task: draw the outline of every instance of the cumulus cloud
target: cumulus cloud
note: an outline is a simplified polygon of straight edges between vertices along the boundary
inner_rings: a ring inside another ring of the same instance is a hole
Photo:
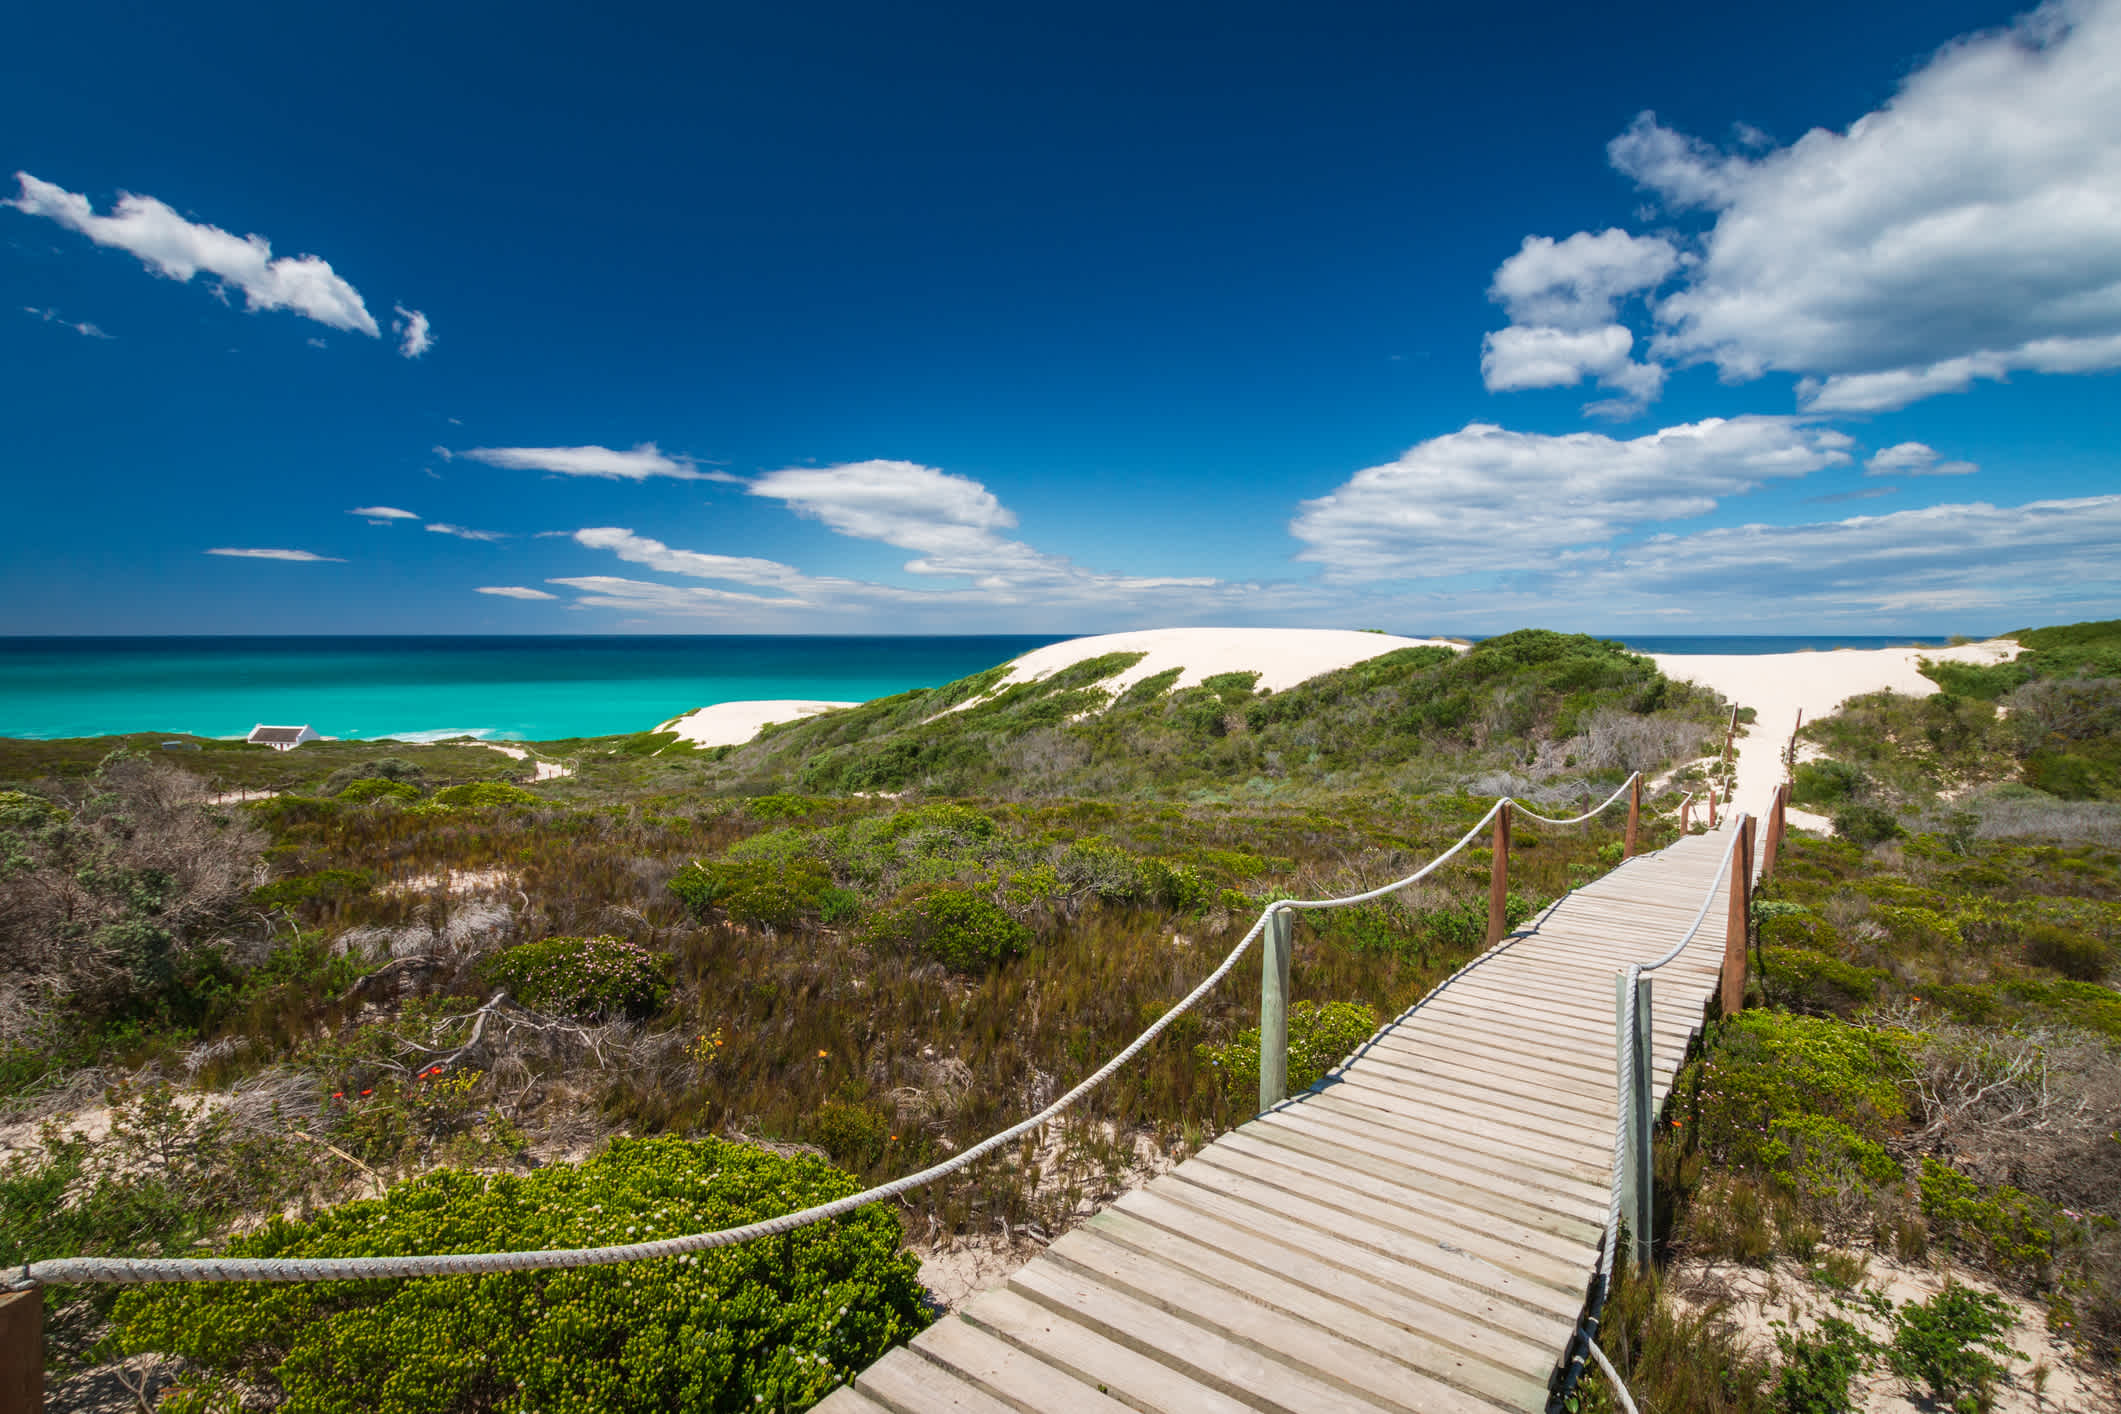
[[[549,592],[526,586],[479,586],[475,592],[482,594],[519,600],[532,601],[546,601],[555,600],[559,597]]]
[[[1413,447],[1394,462],[1365,469],[1324,497],[1303,503],[1289,530],[1306,547],[1298,558],[1322,564],[1329,582],[1441,577],[1477,571],[1544,568],[1562,553],[1597,547],[1637,525],[1706,514],[1725,496],[1850,461],[1851,438],[1832,430],[1788,418],[1744,417],[1678,425],[1628,441],[1587,432],[1552,437],[1477,423]]]
[[[1955,476],[1972,474],[1978,470],[1977,464],[1966,461],[1943,461],[1935,450],[1923,443],[1910,441],[1884,448],[1865,461],[1866,476]]]
[[[359,293],[321,258],[313,255],[273,258],[269,242],[260,235],[236,236],[216,226],[192,222],[156,198],[123,192],[109,215],[96,214],[88,197],[18,171],[19,194],[4,203],[24,213],[50,219],[104,246],[128,251],[157,273],[183,284],[202,270],[244,294],[248,311],[285,309],[334,328],[379,337],[379,329]]]
[[[508,538],[504,533],[471,529],[444,522],[432,522],[426,524],[424,528],[427,532],[442,534],[470,541],[487,542],[495,542]]]
[[[324,556],[305,550],[277,548],[212,548],[203,552],[209,555],[226,557],[307,563],[326,562],[344,563],[339,557]]]
[[[24,306],[25,312],[42,320],[71,330],[85,337],[102,340],[107,340],[113,337],[92,323],[84,321],[70,321],[63,319],[55,309]]]
[[[1797,374],[1800,406],[1817,413],[1880,412],[2019,372],[2084,373],[2121,368],[2121,121],[2121,0],[2056,0],[2004,27],[1955,40],[1908,75],[1887,103],[1838,132],[1817,128],[1783,148],[1746,129],[1729,151],[1663,125],[1646,111],[1608,145],[1609,161],[1676,216],[1703,212],[1709,224],[1678,239],[1583,232],[1557,242],[1534,237],[1499,267],[1491,293],[1520,327],[1581,335],[1619,323],[1627,297],[1647,291],[1653,326],[1643,362],[1664,366],[1713,365],[1727,382],[1747,381],[1775,371]],[[1482,361],[1492,389],[1559,386],[1619,369],[1616,335],[1548,343],[1549,357],[1535,358],[1536,340],[1491,337]]]
[[[371,506],[351,509],[348,514],[364,517],[376,524],[383,524],[399,520],[416,520],[421,518],[417,513],[402,509],[388,506]]]
[[[733,482],[739,479],[719,470],[700,470],[691,458],[663,454],[654,442],[646,442],[627,451],[599,446],[474,448],[457,453],[437,446],[436,452],[446,458],[460,457],[507,469],[543,471],[563,475],[637,481],[658,478]]]
[[[1611,229],[1600,233],[1580,232],[1562,241],[1533,235],[1496,270],[1488,295],[1504,307],[1513,323],[1483,339],[1482,374],[1489,391],[1576,385],[1589,376],[1621,395],[1587,409],[1602,415],[1630,415],[1660,392],[1665,374],[1660,366],[1632,361],[1634,334],[1616,320],[1622,301],[1661,285],[1681,263],[1680,251],[1668,240]]]
[[[433,344],[430,322],[427,316],[419,310],[410,310],[401,305],[394,305],[394,317],[391,328],[400,338],[399,350],[402,357],[416,359],[425,353]]]

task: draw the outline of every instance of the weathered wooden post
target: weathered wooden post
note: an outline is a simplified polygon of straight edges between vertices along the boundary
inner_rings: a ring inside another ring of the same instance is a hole
[[[1707,789],[1707,806],[1708,826],[1711,830],[1717,827],[1718,820],[1715,783],[1711,781]]]
[[[1627,1066],[1631,1082],[1619,1098],[1624,1129],[1622,1168],[1622,1212],[1630,1229],[1627,1257],[1639,1271],[1649,1267],[1654,1226],[1653,1109],[1653,1070],[1652,984],[1650,978],[1637,976],[1631,988],[1627,971],[1616,974],[1616,1067]]]
[[[44,1366],[42,1290],[34,1288],[24,1291],[0,1292],[0,1414],[40,1414],[44,1408],[43,1371]]]
[[[1639,771],[1631,781],[1624,851],[1624,858],[1632,858],[1637,848],[1639,819],[1641,806],[1642,784]]]
[[[1751,863],[1751,819],[1738,820],[1730,846],[1729,906],[1725,952],[1721,980],[1721,1007],[1726,1016],[1735,1015],[1743,1006],[1746,977]]]
[[[1293,933],[1293,912],[1277,908],[1270,913],[1262,940],[1262,993],[1260,1039],[1260,1110],[1264,1112],[1288,1097],[1288,1001]]]
[[[1691,794],[1682,803],[1680,819],[1680,832],[1683,837],[1689,832],[1693,802]]]
[[[1773,797],[1761,858],[1760,879],[1763,883],[1773,874],[1785,828],[1785,811],[1790,787],[1785,784],[1778,787]]]
[[[1735,734],[1738,723],[1740,708],[1734,702],[1729,722],[1727,726],[1724,756],[1724,764],[1728,766],[1733,755]]]
[[[1496,812],[1493,829],[1489,915],[1486,942],[1491,947],[1500,942],[1507,931],[1507,872],[1512,806],[1505,800]]]

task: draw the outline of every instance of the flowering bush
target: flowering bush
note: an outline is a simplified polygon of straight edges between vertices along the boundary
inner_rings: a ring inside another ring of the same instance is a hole
[[[291,1414],[455,1414],[489,1410],[622,1414],[626,1411],[804,1409],[929,1322],[913,1258],[901,1252],[898,1220],[888,1208],[875,1204],[832,1222],[688,1257],[561,1271],[282,1285],[205,1285],[128,1290],[115,1309],[116,1336],[125,1349],[182,1355],[191,1367],[158,1407],[179,1414],[242,1409],[246,1387]],[[439,1170],[393,1188],[383,1199],[339,1205],[302,1222],[281,1219],[229,1245],[232,1256],[300,1257],[563,1248],[643,1241],[739,1225],[855,1192],[854,1180],[812,1155],[782,1157],[732,1142],[665,1138],[616,1141],[598,1158],[517,1176]]]
[[[593,1019],[646,1019],[661,1010],[670,992],[665,960],[629,942],[611,936],[559,937],[518,945],[499,954],[487,966],[493,981],[509,988],[516,1000],[531,1008]]]

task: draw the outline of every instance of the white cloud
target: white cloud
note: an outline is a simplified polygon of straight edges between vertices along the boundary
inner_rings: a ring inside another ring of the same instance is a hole
[[[417,359],[433,345],[430,322],[427,316],[419,310],[410,310],[401,305],[393,305],[395,317],[391,329],[400,336],[400,353],[404,358]]]
[[[820,582],[791,566],[762,558],[723,555],[675,549],[662,542],[620,527],[599,527],[577,530],[572,538],[583,547],[609,551],[622,560],[665,572],[703,579],[718,580],[797,593]]]
[[[1289,531],[1307,546],[1298,558],[1321,563],[1329,582],[1441,577],[1477,571],[1541,570],[1558,554],[1597,546],[1640,524],[1706,514],[1725,496],[1849,461],[1850,439],[1837,432],[1787,418],[1746,417],[1679,425],[1627,441],[1587,432],[1552,437],[1479,424],[1419,444],[1391,463],[1362,470],[1325,497],[1304,502]]]
[[[433,522],[425,525],[424,529],[428,532],[442,534],[470,541],[487,542],[496,542],[508,538],[505,533],[471,529],[444,522]]]
[[[209,555],[227,557],[308,563],[325,562],[344,563],[340,558],[319,555],[305,550],[273,548],[212,548],[203,552]]]
[[[71,330],[85,337],[107,341],[113,337],[92,323],[84,321],[69,321],[62,318],[55,309],[24,306],[25,311],[47,323],[52,323]]]
[[[1884,448],[1865,461],[1866,476],[1954,476],[1972,474],[1978,470],[1977,464],[1965,461],[1940,461],[1940,454],[1925,444],[1911,441]]]
[[[324,349],[328,347],[328,343],[324,338],[312,336],[306,339],[306,343],[311,347],[319,349]]]
[[[1792,606],[1823,606],[1835,612],[1862,614],[1988,610],[2037,614],[2042,604],[2075,603],[2109,607],[2121,581],[2121,564],[2111,550],[2121,539],[2121,494],[2001,507],[1984,502],[1949,504],[1838,521],[1788,526],[1746,525],[1663,539],[1636,547],[1563,594],[1572,599],[1641,596],[1653,601],[1705,602],[1710,597],[1740,596],[1785,617]]]
[[[110,215],[97,215],[87,197],[18,171],[19,195],[4,203],[26,213],[54,220],[101,245],[126,250],[159,274],[184,284],[202,270],[244,293],[248,311],[287,309],[334,328],[380,337],[378,328],[358,292],[315,255],[273,258],[268,241],[256,234],[239,237],[217,227],[188,220],[156,198],[122,192]]]
[[[421,518],[417,513],[389,506],[373,506],[351,509],[348,514],[364,517],[376,523],[384,523],[397,520],[416,520]]]
[[[1634,334],[1616,320],[1622,300],[1656,288],[1680,266],[1679,250],[1662,237],[1637,237],[1613,228],[1600,233],[1580,232],[1561,242],[1533,235],[1497,269],[1488,294],[1508,312],[1512,325],[1484,337],[1481,372],[1490,392],[1575,385],[1590,376],[1621,395],[1586,408],[1596,415],[1628,416],[1638,411],[1660,392],[1665,374],[1659,365],[1631,361]]]
[[[625,451],[600,446],[476,448],[457,453],[438,447],[434,450],[446,458],[462,457],[500,468],[543,471],[556,474],[636,481],[657,478],[735,482],[738,478],[717,470],[700,470],[691,458],[667,456],[651,441]]]
[[[1972,34],[1944,47],[1905,78],[1889,101],[1839,132],[1818,128],[1783,148],[1741,124],[1729,151],[1664,126],[1646,111],[1608,145],[1609,160],[1674,213],[1706,212],[1709,224],[1693,238],[1581,232],[1559,242],[1533,237],[1497,270],[1491,296],[1509,308],[1514,326],[1581,336],[1619,324],[1628,296],[1652,291],[1647,365],[1713,364],[1728,383],[1776,371],[1798,375],[1800,405],[1817,414],[1883,411],[2020,372],[2087,373],[2121,368],[2121,52],[2121,0],[2055,0],[2002,29]],[[1614,333],[1594,341],[1535,340],[1491,335],[1482,360],[1490,389],[1561,386],[1620,368]],[[1629,397],[1593,410],[1626,412],[1658,391],[1647,375],[1635,375]]]
[[[519,600],[532,601],[545,601],[556,600],[558,596],[535,588],[523,586],[480,586],[475,592],[482,594]]]

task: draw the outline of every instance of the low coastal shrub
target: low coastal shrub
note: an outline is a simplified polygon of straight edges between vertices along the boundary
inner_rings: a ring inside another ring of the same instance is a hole
[[[1875,845],[1897,837],[1901,831],[1899,823],[1891,811],[1873,805],[1849,805],[1832,816],[1836,832],[1853,843],[1862,846]]]
[[[337,793],[336,799],[349,804],[371,803],[380,800],[416,800],[420,798],[420,789],[408,781],[376,777],[355,779]]]
[[[148,1288],[121,1296],[114,1317],[121,1348],[182,1356],[189,1368],[158,1407],[176,1414],[236,1411],[252,1393],[293,1414],[448,1414],[504,1409],[556,1414],[805,1409],[929,1322],[913,1257],[901,1253],[899,1221],[886,1206],[873,1205],[831,1222],[685,1257],[561,1271],[362,1282]],[[581,1247],[649,1240],[739,1225],[856,1192],[855,1180],[811,1155],[783,1157],[729,1141],[662,1138],[618,1141],[582,1165],[555,1164],[523,1176],[439,1170],[395,1187],[381,1199],[339,1205],[303,1222],[280,1219],[228,1245],[230,1255],[280,1258]]]
[[[1901,1171],[1882,1144],[1908,1113],[1901,1085],[1910,1070],[1906,1041],[1898,1034],[1872,1031],[1825,1018],[1750,1010],[1726,1021],[1699,1063],[1697,1141],[1721,1167],[1756,1169],[1780,1189],[1809,1196],[1863,1192],[1898,1181]]]
[[[2096,938],[2063,926],[2037,923],[2024,928],[2020,935],[2026,961],[2033,965],[2049,969],[2079,982],[2097,982],[2103,978],[2111,965],[2112,952],[2107,944]]]
[[[663,959],[629,942],[610,936],[580,937],[556,936],[506,949],[487,963],[488,976],[496,983],[507,987],[518,1002],[534,1009],[590,1019],[645,1019],[659,1012],[668,1000],[670,988]]]
[[[536,805],[542,802],[540,797],[523,788],[501,782],[484,781],[449,786],[435,792],[430,802],[435,805],[453,808],[482,808]]]
[[[368,892],[373,886],[373,877],[368,870],[327,869],[275,881],[252,890],[248,898],[251,906],[262,909],[296,907],[304,904],[339,900]]]
[[[835,885],[829,868],[817,859],[784,851],[759,852],[752,857],[689,863],[670,881],[669,888],[697,918],[705,920],[718,910],[737,923],[779,930],[794,928],[811,922],[841,922],[859,910],[859,896]]]
[[[865,931],[866,942],[913,947],[957,971],[977,972],[1019,956],[1031,945],[1031,930],[988,899],[964,890],[940,889],[879,912]]]
[[[1375,1032],[1380,1020],[1377,1010],[1367,1004],[1342,1001],[1320,1003],[1306,1000],[1293,1003],[1288,1010],[1288,1082],[1292,1094],[1314,1085]],[[1259,1027],[1242,1030],[1231,1042],[1196,1046],[1196,1055],[1220,1077],[1234,1103],[1249,1106],[1256,1102],[1259,1082]]]

